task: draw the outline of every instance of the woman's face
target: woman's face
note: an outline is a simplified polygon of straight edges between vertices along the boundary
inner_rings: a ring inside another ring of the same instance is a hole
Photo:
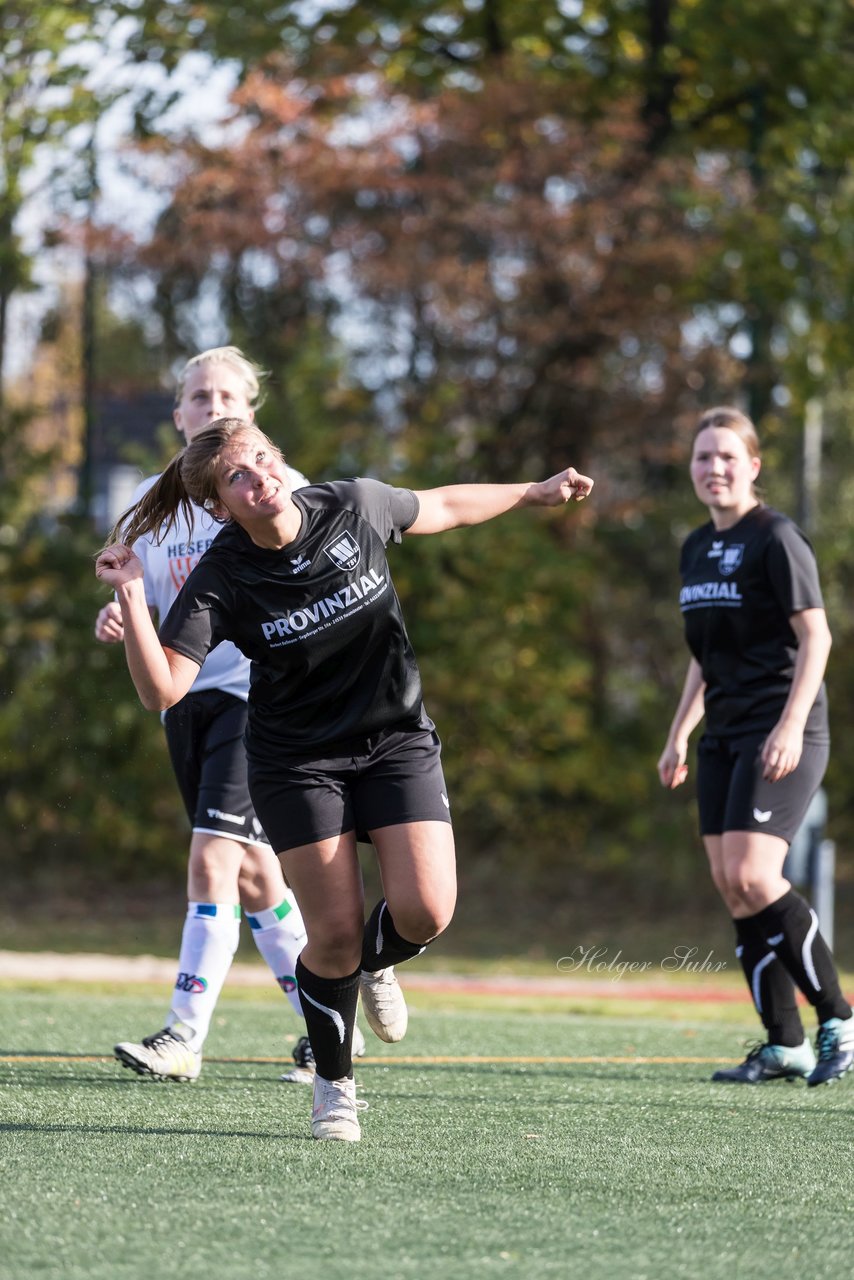
[[[251,423],[254,419],[254,411],[249,402],[246,384],[239,372],[227,364],[219,361],[207,361],[192,368],[186,378],[180,400],[173,413],[176,426],[184,435],[188,443],[198,434],[218,419],[226,417],[238,418]]]
[[[262,434],[249,431],[233,438],[226,447],[220,460],[217,479],[217,490],[219,503],[224,513],[243,526],[278,515],[289,507],[291,499],[291,486],[285,462],[279,453],[272,449]]]
[[[690,467],[691,477],[697,497],[711,511],[730,512],[739,516],[755,506],[757,500],[752,488],[761,467],[761,459],[750,455],[746,446],[738,434],[729,428],[707,427],[695,437]]]

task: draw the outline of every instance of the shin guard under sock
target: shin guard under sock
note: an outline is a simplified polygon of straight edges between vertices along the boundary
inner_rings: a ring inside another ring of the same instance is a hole
[[[296,965],[296,973],[307,1030],[318,1074],[325,1079],[333,1080],[352,1075],[352,1033],[355,1026],[360,970],[341,978],[325,978],[314,974],[298,959]]]
[[[361,967],[366,971],[372,973],[404,962],[422,953],[428,944],[413,943],[401,937],[396,929],[385,899],[383,899],[375,907],[365,926]]]
[[[252,932],[252,938],[280,987],[287,997],[297,1015],[302,1019],[302,1010],[295,973],[297,959],[306,942],[306,932],[299,909],[291,898],[285,898],[279,906],[251,913],[246,912],[246,919]]]
[[[851,1016],[851,1007],[842,995],[832,955],[819,930],[817,915],[799,894],[791,888],[787,893],[751,918],[761,926],[767,944],[772,947],[802,993],[816,1011],[820,1023],[835,1017],[845,1020]]]
[[[733,920],[737,941],[736,953],[740,961],[755,1006],[766,1032],[768,1043],[796,1048],[804,1042],[804,1030],[796,1003],[795,984],[773,949],[766,942],[761,929],[755,922],[755,916]]]
[[[178,974],[167,1025],[176,1028],[181,1036],[195,1049],[200,1049],[208,1032],[211,1019],[238,945],[240,922],[240,907],[232,904],[190,902],[183,929]]]

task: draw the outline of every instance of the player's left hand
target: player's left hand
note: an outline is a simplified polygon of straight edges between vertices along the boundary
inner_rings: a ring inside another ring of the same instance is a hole
[[[94,631],[96,639],[103,643],[118,643],[123,641],[124,635],[123,621],[120,606],[114,601],[109,601],[99,612],[96,619]]]
[[[763,767],[763,776],[767,781],[775,782],[792,773],[799,763],[803,748],[803,729],[781,719],[768,736],[763,746],[760,757]]]
[[[574,468],[570,467],[536,486],[540,505],[549,506],[561,505],[571,500],[578,502],[584,499],[591,492],[594,482],[591,478],[577,472]]]

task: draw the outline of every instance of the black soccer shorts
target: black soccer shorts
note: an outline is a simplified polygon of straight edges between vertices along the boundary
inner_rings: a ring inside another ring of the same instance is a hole
[[[450,822],[450,804],[441,764],[441,743],[434,729],[388,730],[350,744],[346,753],[338,743],[333,756],[282,756],[270,763],[250,759],[249,774],[250,788],[256,811],[277,853],[355,830],[358,838],[365,841],[372,830],[388,826],[427,821]]]
[[[805,740],[800,761],[792,773],[777,781],[770,782],[763,778],[760,754],[768,733],[760,733],[738,738],[720,738],[704,734],[699,741],[697,751],[697,793],[701,835],[718,835],[731,831],[757,832],[777,836],[790,843],[802,823],[810,803],[824,776],[829,756],[829,741]]]
[[[164,714],[163,720],[172,767],[194,832],[222,835],[244,843],[269,844],[257,817],[249,795],[247,760],[244,739],[248,708],[242,699],[220,690],[190,692]]]

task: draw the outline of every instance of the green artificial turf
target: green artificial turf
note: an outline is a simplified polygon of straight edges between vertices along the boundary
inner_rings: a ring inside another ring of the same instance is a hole
[[[376,1280],[567,1277],[589,1280],[730,1280],[771,1275],[776,1279],[848,1275],[852,1250],[850,1139],[854,1078],[828,1089],[781,1084],[744,1088],[711,1085],[714,1061],[735,1060],[752,1028],[748,1012],[696,1019],[690,1006],[650,1009],[644,1016],[566,1013],[532,999],[528,1009],[491,999],[460,1005],[414,1002],[409,1034],[401,1045],[383,1046],[368,1033],[369,1061],[357,1067],[360,1094],[369,1102],[360,1145],[312,1142],[309,1128],[310,1088],[278,1083],[299,1026],[283,1001],[256,992],[220,1002],[201,1079],[191,1086],[142,1081],[108,1057],[113,1041],[148,1034],[163,1023],[163,993],[70,988],[22,991],[7,983],[0,992],[0,1077],[2,1165],[0,1276],[5,1280],[141,1280],[145,1278]],[[443,1064],[440,1058],[487,1059]]]

